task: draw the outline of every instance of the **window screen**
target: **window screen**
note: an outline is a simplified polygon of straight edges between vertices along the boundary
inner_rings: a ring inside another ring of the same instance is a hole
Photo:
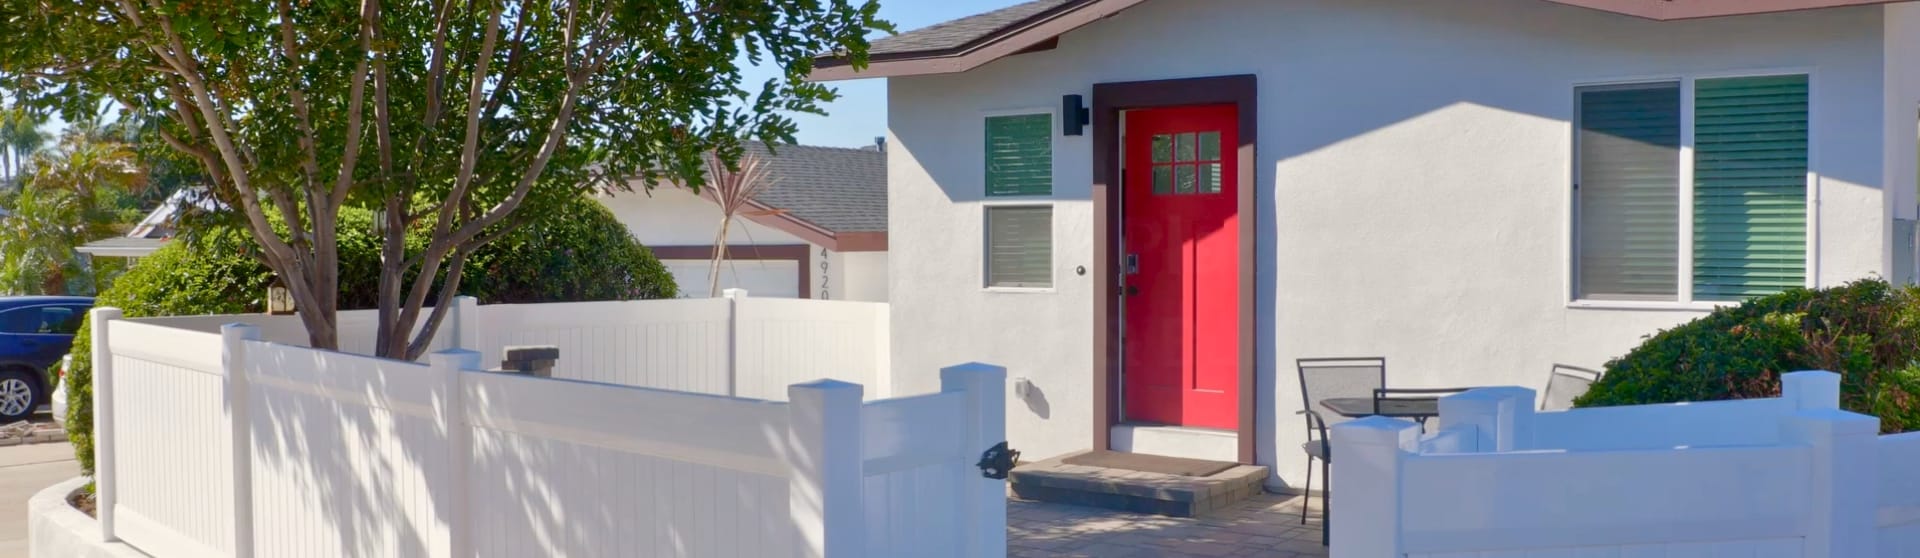
[[[987,287],[1043,288],[1052,286],[1052,231],[1051,226],[1052,208],[1048,206],[990,207],[986,208]]]

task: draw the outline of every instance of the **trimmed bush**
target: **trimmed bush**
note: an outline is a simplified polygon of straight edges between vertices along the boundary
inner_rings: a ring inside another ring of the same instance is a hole
[[[601,203],[585,197],[565,202],[536,220],[480,248],[466,263],[460,291],[488,303],[525,303],[674,298],[678,291],[668,270]],[[264,311],[266,291],[274,275],[252,255],[257,248],[247,230],[217,225],[194,237],[169,243],[136,264],[96,298],[96,305],[121,308],[127,317],[255,313]],[[371,234],[372,214],[366,210],[344,209],[339,224],[341,307],[345,310],[377,307],[380,240]],[[67,432],[84,472],[93,472],[90,325],[82,328],[72,345],[73,367],[65,376],[68,391]],[[410,247],[424,247],[425,239],[411,234]]]
[[[1719,309],[1689,323],[1657,333],[1624,356],[1607,363],[1604,377],[1575,403],[1583,407],[1773,397],[1780,394],[1780,374],[1803,370],[1827,370],[1842,374],[1841,403],[1844,409],[1880,417],[1883,432],[1892,433],[1920,429],[1920,344],[1920,287],[1897,288],[1877,278],[1819,290],[1798,289]]]

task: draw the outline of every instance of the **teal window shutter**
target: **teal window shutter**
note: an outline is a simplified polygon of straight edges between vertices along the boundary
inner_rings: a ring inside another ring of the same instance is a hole
[[[1052,115],[1045,113],[987,117],[985,121],[985,194],[989,196],[1046,196],[1052,194]]]
[[[1805,286],[1809,124],[1807,75],[1698,79],[1695,103],[1695,162],[1693,222],[1693,295],[1696,300],[1740,300]]]
[[[1679,288],[1681,94],[1678,82],[1579,88],[1578,103],[1577,263],[1576,290],[1579,300],[1604,300],[1677,301]]]

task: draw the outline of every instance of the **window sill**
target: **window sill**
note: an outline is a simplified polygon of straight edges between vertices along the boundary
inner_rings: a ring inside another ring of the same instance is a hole
[[[989,286],[982,288],[983,292],[992,293],[1017,294],[1052,294],[1057,292],[1057,289],[1052,287],[1001,287]]]
[[[1583,300],[1575,300],[1567,302],[1567,308],[1574,309],[1664,311],[1710,312],[1720,307],[1730,305],[1734,303],[1704,301],[1682,302],[1634,301]]]

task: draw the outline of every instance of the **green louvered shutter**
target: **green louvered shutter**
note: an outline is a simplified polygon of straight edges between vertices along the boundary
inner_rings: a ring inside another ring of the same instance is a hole
[[[1681,94],[1678,82],[1581,88],[1578,92],[1579,104],[1578,263],[1577,296],[1585,300],[1677,300],[1679,287]]]
[[[1051,194],[1052,180],[1052,118],[1050,114],[1037,114],[987,117],[985,121],[985,192],[987,196],[1046,196]]]
[[[1697,300],[1738,300],[1775,293],[1805,284],[1808,152],[1808,77],[1801,75],[1707,79],[1696,81],[1693,294]]]

